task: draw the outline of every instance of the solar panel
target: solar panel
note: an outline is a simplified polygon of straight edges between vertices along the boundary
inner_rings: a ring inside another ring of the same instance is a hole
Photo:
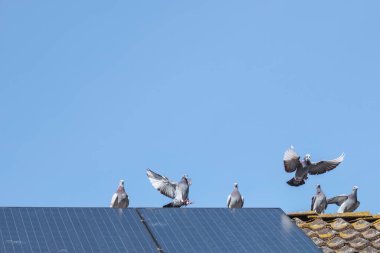
[[[137,209],[161,248],[165,252],[277,252],[321,252],[311,240],[285,215],[281,209],[269,208],[245,208],[241,209],[203,208],[163,209]]]
[[[12,208],[2,207],[0,211],[0,252],[62,252],[153,252],[157,252],[156,247],[144,224],[140,220],[137,210],[129,209],[93,208]]]

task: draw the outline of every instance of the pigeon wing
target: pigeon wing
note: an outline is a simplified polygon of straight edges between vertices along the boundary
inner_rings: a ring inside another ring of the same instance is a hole
[[[284,156],[283,158],[285,171],[291,173],[289,172],[293,172],[300,166],[302,166],[299,160],[300,158],[292,146],[292,147],[285,151]]]
[[[309,167],[309,174],[313,175],[322,174],[328,171],[332,170],[338,166],[344,159],[344,154],[342,154],[342,155],[335,159],[327,161],[320,161],[316,163],[312,163]]]
[[[316,198],[316,196],[313,196],[312,198],[311,205],[311,209],[309,210],[313,210],[314,205]]]
[[[156,173],[149,169],[147,171],[148,180],[149,179],[153,187],[159,191],[164,195],[173,199],[175,198],[175,192],[177,185],[177,183],[171,181],[166,177],[160,175]]]
[[[242,205],[241,207],[245,206],[244,205],[244,197],[242,196],[241,195]]]
[[[227,202],[227,208],[229,208],[231,200],[231,195],[228,195]]]
[[[344,203],[343,202],[347,200],[348,196],[346,195],[341,195],[334,197],[327,200],[327,204],[335,204],[339,206],[340,206]]]
[[[118,200],[118,194],[116,193],[114,193],[111,200],[110,207],[113,208],[117,206]]]
[[[360,201],[357,201],[355,205],[354,211],[355,210],[360,206]]]

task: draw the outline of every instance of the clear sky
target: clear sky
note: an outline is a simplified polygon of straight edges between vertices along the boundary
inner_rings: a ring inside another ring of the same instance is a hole
[[[327,196],[349,193],[354,185],[359,185],[360,211],[380,212],[379,196],[380,108],[380,1],[234,1],[24,1],[0,0],[0,206],[108,206],[119,180],[123,179],[133,207],[159,207],[170,201],[153,189],[145,175],[145,169],[150,168],[174,180],[187,173],[193,180],[189,198],[195,202],[193,207],[224,207],[234,182],[238,182],[247,207],[280,207],[287,212],[308,210],[316,184],[320,184]],[[335,170],[320,176],[310,176],[306,184],[297,188],[285,184],[293,176],[284,171],[282,159],[284,151],[293,144],[300,155],[311,154],[313,160],[332,159],[345,152],[347,159]],[[338,210],[334,205],[327,212]]]

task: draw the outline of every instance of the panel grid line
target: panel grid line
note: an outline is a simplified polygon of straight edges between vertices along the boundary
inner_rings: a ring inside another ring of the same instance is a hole
[[[37,209],[31,209],[35,211],[34,212],[36,216],[36,220],[39,227],[42,235],[43,235],[44,240],[46,244],[47,249],[49,250],[49,244],[47,240],[45,235],[44,230],[42,227],[41,223],[38,216]]]
[[[31,231],[32,230],[35,240],[36,241],[40,252],[42,252],[41,246],[39,240],[37,240],[37,237],[34,227],[29,224],[31,224],[31,220],[30,215],[28,209],[26,209],[26,211],[27,217],[24,218],[26,218],[28,223],[27,223],[30,227]],[[28,235],[28,240],[29,240],[30,247],[33,253],[33,251],[32,242],[29,237],[29,236]],[[19,209],[20,215],[22,217],[24,225],[25,226],[25,222],[22,214],[21,209]],[[28,234],[28,230],[27,232],[26,226],[25,229],[27,233],[27,236]]]
[[[3,209],[3,212],[4,220],[9,236],[9,240],[12,240],[12,238],[9,227],[7,220],[7,218],[5,212],[6,209]],[[9,243],[8,242],[7,244],[8,240],[5,240],[4,246],[7,253],[7,246],[11,245],[12,247],[12,252],[14,252],[14,248],[13,244]],[[6,239],[5,237],[4,239]]]
[[[17,224],[16,226],[16,221],[15,221],[12,209],[10,209],[10,213],[12,217],[13,223],[16,229],[15,230],[17,235],[17,239],[15,242],[14,239],[12,243],[16,243],[13,245],[20,245],[22,252],[24,252],[22,243],[19,233],[18,229],[19,231]]]
[[[79,235],[76,229],[75,228],[73,221],[69,214],[68,209],[69,208],[65,208],[66,213],[68,218],[68,220],[73,228],[74,232],[75,232],[76,238],[79,238]],[[84,250],[81,252],[85,252],[85,248],[84,248],[81,240],[78,240],[80,244],[81,249]],[[70,236],[70,233],[69,234]]]
[[[86,241],[89,248],[86,248],[83,246],[84,247],[86,251],[91,250],[91,252],[94,252],[93,246],[90,242],[86,234],[86,232],[83,227],[83,222],[78,215],[79,209],[73,209],[73,215],[74,213],[76,220],[77,218],[77,223],[79,230],[77,230],[79,238],[81,238],[80,242],[81,242],[82,246],[85,241]],[[80,230],[82,233],[80,234],[84,236],[80,236],[79,234]],[[73,223],[74,225],[74,222]]]
[[[21,213],[21,210],[20,209],[16,209],[15,211],[17,210],[21,220],[21,223],[24,229],[23,230],[25,233],[28,244],[27,245],[29,246],[30,250],[30,252],[33,252],[31,241],[30,242],[29,236],[27,232],[27,231],[24,221],[23,217]],[[39,249],[40,249],[39,245],[37,244]],[[21,238],[20,239],[21,241]]]
[[[143,217],[139,210],[140,209],[136,209],[136,211],[138,215],[140,218],[140,219],[147,231],[154,243],[156,247],[157,251],[164,253],[163,249],[162,248],[155,237],[154,236],[150,229],[147,225],[144,218]]]
[[[263,252],[267,253],[288,252],[321,252],[309,238],[294,224],[289,219],[281,209],[269,208],[249,208],[237,209],[215,208],[193,208],[171,209],[152,208],[139,210],[148,227],[165,252],[250,252]]]
[[[83,222],[82,226],[85,223],[88,228],[88,230],[91,234],[92,234],[93,238],[97,238],[96,237],[93,230],[91,229],[89,229],[90,228],[89,224],[87,220],[83,218],[82,220]],[[96,244],[98,249],[101,249],[100,245],[97,243],[99,243],[98,240],[95,240],[95,244]],[[84,209],[80,208],[82,209],[79,209],[85,218],[85,216]],[[85,237],[88,238],[88,235],[84,229],[83,229]],[[99,231],[101,231],[101,230],[98,226],[97,222],[94,222],[97,227],[98,227]],[[89,241],[90,248],[91,246],[93,253],[94,251],[90,242]],[[91,212],[91,214],[93,218],[93,214],[91,210],[90,214]],[[103,234],[102,235],[103,237]]]
[[[70,239],[70,235],[67,228],[66,222],[64,222],[62,215],[60,210],[62,209],[57,209],[58,211],[59,216],[61,221],[63,225],[63,227],[65,231],[61,231],[64,232],[66,232],[67,235]],[[72,248],[74,251],[75,252],[76,252],[75,248],[73,244],[72,240],[68,240],[69,242],[70,245],[71,243]],[[66,251],[68,247],[67,246],[69,245],[66,245]],[[60,226],[59,226],[60,228],[62,227]],[[70,251],[69,249],[68,251]]]
[[[48,222],[48,219],[46,215],[45,209],[42,209],[42,212],[44,216],[45,222],[46,220],[46,225],[48,226],[50,234],[51,234],[52,238],[52,239],[55,238],[53,232],[52,228],[50,224],[50,222]],[[56,248],[56,252],[59,252],[59,248],[56,241],[57,240],[53,240],[55,246]]]

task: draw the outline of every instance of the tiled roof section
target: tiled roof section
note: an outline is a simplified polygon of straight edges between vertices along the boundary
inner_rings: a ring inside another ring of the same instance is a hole
[[[337,214],[318,214],[314,212],[289,213],[288,215],[296,224],[300,228],[309,236],[318,247],[322,249],[324,253],[342,252],[346,253],[353,252],[358,252],[369,253],[376,252],[380,253],[380,215],[373,215],[368,212],[360,212]]]

